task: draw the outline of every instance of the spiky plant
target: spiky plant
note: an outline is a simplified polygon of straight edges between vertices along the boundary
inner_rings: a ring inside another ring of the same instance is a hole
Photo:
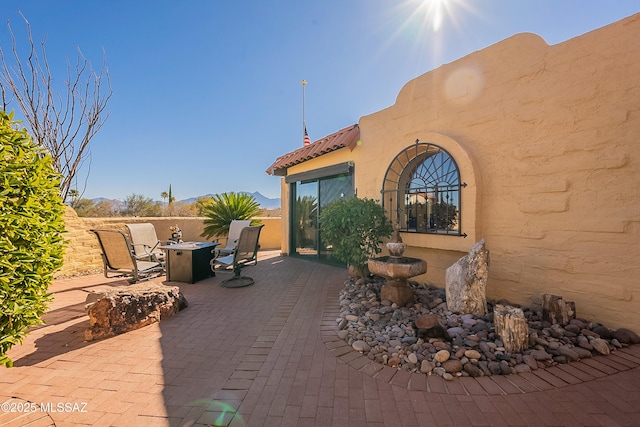
[[[231,221],[236,220],[248,220],[260,214],[261,210],[258,203],[252,195],[245,193],[238,193],[233,192],[213,195],[209,201],[204,201],[201,210],[201,215],[208,218],[204,220],[204,229],[201,236],[208,239],[214,237],[226,236],[228,234]],[[251,225],[259,224],[262,221],[256,220],[252,220]]]

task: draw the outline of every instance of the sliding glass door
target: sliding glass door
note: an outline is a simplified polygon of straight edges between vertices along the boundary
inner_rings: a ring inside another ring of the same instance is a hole
[[[312,181],[307,183],[297,182],[295,186],[295,202],[292,206],[293,210],[292,215],[293,220],[292,223],[293,228],[292,233],[294,243],[295,253],[302,256],[317,256],[318,252],[318,241],[319,237],[318,228],[318,181]]]
[[[291,207],[292,228],[291,232],[292,242],[291,246],[295,251],[295,255],[331,262],[333,261],[331,248],[323,244],[320,235],[321,224],[319,219],[323,208],[333,201],[338,199],[350,197],[354,195],[353,175],[349,173],[318,178],[306,181],[298,181],[291,183],[292,202]]]

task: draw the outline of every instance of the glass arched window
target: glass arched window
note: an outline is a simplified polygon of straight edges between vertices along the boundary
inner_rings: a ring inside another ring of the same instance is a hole
[[[400,231],[422,233],[427,233],[462,236],[461,223],[461,190],[467,184],[461,183],[459,169],[453,157],[444,149],[434,144],[417,142],[405,149],[396,156],[389,166],[385,175],[382,192],[383,205],[388,216],[394,224],[398,224]]]

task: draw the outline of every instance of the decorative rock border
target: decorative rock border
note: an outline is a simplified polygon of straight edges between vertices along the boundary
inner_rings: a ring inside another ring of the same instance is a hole
[[[489,395],[519,394],[560,388],[593,380],[640,367],[640,346],[634,345],[616,349],[613,353],[537,369],[530,372],[514,373],[510,375],[475,376],[460,376],[451,381],[445,380],[443,376],[408,371],[398,367],[392,367],[372,360],[364,354],[357,351],[343,339],[338,336],[339,326],[337,320],[341,315],[340,307],[336,303],[342,290],[337,286],[328,293],[321,328],[321,336],[326,348],[340,360],[355,369],[379,381],[407,388],[408,390],[450,394]]]

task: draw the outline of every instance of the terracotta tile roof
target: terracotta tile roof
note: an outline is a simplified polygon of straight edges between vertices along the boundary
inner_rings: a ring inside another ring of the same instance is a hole
[[[266,170],[267,174],[281,176],[286,174],[286,168],[323,155],[336,150],[347,147],[352,151],[360,138],[359,125],[355,124],[325,137],[291,152],[277,158],[273,164]]]

